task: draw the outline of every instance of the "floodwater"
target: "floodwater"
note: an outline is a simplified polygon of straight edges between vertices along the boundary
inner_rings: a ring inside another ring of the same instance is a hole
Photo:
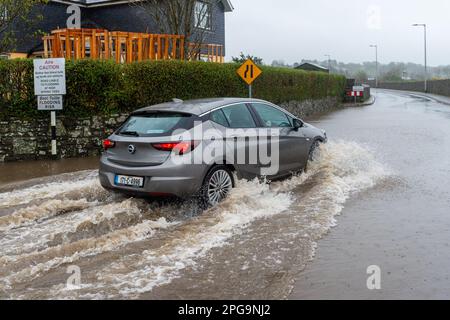
[[[27,181],[31,184],[33,179],[74,172],[81,170],[95,169],[98,168],[99,157],[88,157],[90,158],[70,159],[64,159],[56,161],[26,161],[20,162],[0,163],[0,191],[8,187],[11,188],[14,183]],[[46,179],[41,179],[41,182]]]
[[[257,299],[375,297],[388,298],[446,296],[445,287],[450,287],[447,277],[449,262],[450,199],[448,186],[450,150],[450,108],[431,101],[388,92],[379,92],[376,104],[368,107],[344,109],[315,120],[315,124],[328,130],[330,142],[324,146],[306,174],[269,185],[255,181],[241,181],[228,199],[216,207],[202,212],[192,202],[146,201],[109,193],[100,188],[94,167],[96,159],[80,160],[72,171],[64,164],[57,172],[41,170],[38,178],[31,163],[0,166],[0,172],[12,178],[0,182],[0,299]],[[383,272],[382,290],[374,293],[366,288],[366,267],[377,264]],[[73,272],[80,271],[80,282],[73,282]],[[13,176],[19,169],[23,175]],[[413,291],[409,287],[425,289]],[[427,282],[420,282],[426,276]]]

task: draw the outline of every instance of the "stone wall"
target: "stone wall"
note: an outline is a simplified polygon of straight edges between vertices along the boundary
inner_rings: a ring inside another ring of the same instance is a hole
[[[64,158],[93,156],[98,155],[102,152],[102,140],[106,138],[126,120],[128,114],[120,114],[107,117],[95,116],[95,117],[83,119],[74,119],[62,117],[57,117],[58,152],[60,157]],[[50,119],[37,120],[31,121],[23,121],[11,118],[8,122],[0,122],[0,162],[16,161],[21,160],[34,160],[51,158],[50,140],[51,142]],[[338,98],[327,98],[329,99],[313,100],[301,102],[294,101],[281,104],[282,107],[299,117],[305,119],[312,116],[325,113],[340,107],[341,104]]]
[[[64,158],[94,156],[99,155],[102,149],[102,140],[109,136],[128,116],[124,114],[122,115],[114,115],[110,117],[95,117],[84,119],[72,119],[61,117],[57,118],[58,151],[60,157]],[[22,160],[31,160],[51,158],[51,149],[50,144],[51,138],[50,123],[50,119],[46,119],[30,121],[12,119],[7,122],[0,122],[0,162],[4,162]]]
[[[329,112],[337,109],[342,107],[342,103],[340,99],[332,97],[334,98],[319,99],[317,100],[307,100],[302,102],[294,101],[289,102],[280,104],[280,106],[287,110],[294,115],[302,119],[306,120],[310,117],[315,116]]]

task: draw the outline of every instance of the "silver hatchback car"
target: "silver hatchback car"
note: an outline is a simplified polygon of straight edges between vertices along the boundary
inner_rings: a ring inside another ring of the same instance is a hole
[[[140,109],[131,114],[115,133],[103,142],[105,151],[101,159],[99,174],[101,185],[105,188],[136,196],[148,196],[152,197],[170,196],[185,197],[198,196],[206,206],[215,205],[225,198],[235,185],[237,179],[251,179],[264,176],[271,180],[284,178],[305,169],[308,162],[319,143],[326,142],[327,137],[325,132],[306,123],[279,107],[269,102],[255,99],[230,98],[184,101],[175,99],[171,102]]]

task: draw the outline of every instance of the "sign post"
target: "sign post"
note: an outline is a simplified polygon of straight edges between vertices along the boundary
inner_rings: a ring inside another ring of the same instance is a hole
[[[250,59],[248,59],[237,71],[238,75],[248,84],[249,88],[249,98],[251,99],[253,94],[252,91],[252,83],[262,74],[262,70]]]
[[[66,93],[66,85],[65,62],[65,58],[56,58],[54,59],[34,59],[34,81],[35,95],[37,96],[38,106],[38,110],[51,111],[51,152],[53,157],[57,157],[56,128],[56,110],[63,110],[63,97]]]
[[[357,102],[357,97],[362,97],[364,94],[364,87],[362,86],[353,86],[352,91],[354,95],[354,99],[356,105]]]

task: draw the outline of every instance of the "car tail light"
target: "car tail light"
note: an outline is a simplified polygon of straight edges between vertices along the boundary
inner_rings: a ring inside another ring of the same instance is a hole
[[[199,145],[199,141],[190,141],[189,142],[185,142],[163,143],[158,143],[152,144],[153,147],[158,150],[163,151],[173,152],[178,155],[183,155],[188,153],[192,151]]]
[[[111,140],[107,139],[103,141],[103,148],[106,150],[110,149],[115,147],[115,142]]]

